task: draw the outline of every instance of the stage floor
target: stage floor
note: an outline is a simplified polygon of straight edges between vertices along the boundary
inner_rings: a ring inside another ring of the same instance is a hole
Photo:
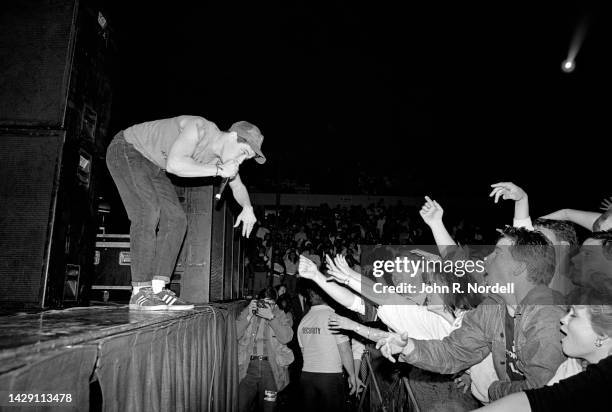
[[[58,310],[49,310],[34,314],[26,313],[0,317],[0,364],[8,358],[26,354],[78,344],[137,329],[182,318],[195,316],[208,312],[212,313],[215,308],[228,308],[223,304],[207,304],[199,306],[190,311],[165,311],[143,312],[129,311],[127,305],[113,305],[80,307]]]
[[[166,311],[144,312],[129,311],[128,305],[103,305],[0,316],[0,389],[5,392],[70,393],[74,401],[67,410],[90,410],[93,402],[108,411],[125,410],[140,412],[155,410],[211,410],[228,411],[237,409],[238,368],[237,361],[236,315],[247,302],[239,301],[199,305],[189,311]],[[0,411],[7,405],[6,400],[0,399]]]

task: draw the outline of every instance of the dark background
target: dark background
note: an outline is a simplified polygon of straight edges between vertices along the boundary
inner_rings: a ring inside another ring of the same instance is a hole
[[[289,177],[301,183],[318,182],[330,192],[353,192],[343,184],[358,172],[389,177],[400,183],[393,191],[403,195],[463,196],[485,200],[490,183],[511,179],[527,189],[538,212],[567,207],[595,209],[602,197],[612,195],[609,183],[610,98],[609,63],[610,15],[597,1],[554,1],[454,2],[447,4],[439,2],[359,2],[334,0],[325,2],[272,0],[263,2],[109,2],[109,18],[120,53],[111,130],[115,132],[137,122],[185,114],[202,115],[225,129],[238,120],[248,120],[260,126],[265,136],[263,149],[269,159],[265,165],[245,164],[240,173],[252,191]],[[587,24],[587,34],[571,75],[559,70],[578,25]]]

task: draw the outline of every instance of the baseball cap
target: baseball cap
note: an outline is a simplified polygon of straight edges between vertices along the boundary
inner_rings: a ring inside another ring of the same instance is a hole
[[[242,138],[246,141],[256,154],[255,161],[260,164],[265,163],[266,159],[262,152],[261,147],[264,137],[261,132],[259,128],[252,124],[246,121],[240,121],[233,124],[232,125],[229,130],[231,132],[236,132],[238,136]]]

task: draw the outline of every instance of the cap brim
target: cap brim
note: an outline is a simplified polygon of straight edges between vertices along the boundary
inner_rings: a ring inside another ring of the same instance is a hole
[[[255,157],[255,161],[259,164],[264,164],[266,162],[266,158],[261,153],[260,155],[259,152],[257,157]]]
[[[250,140],[252,136],[246,135],[244,135],[237,131],[237,135],[246,141],[246,142],[252,149],[256,154],[255,160],[258,164],[262,164],[266,162],[266,158],[262,152],[261,149],[253,145]]]

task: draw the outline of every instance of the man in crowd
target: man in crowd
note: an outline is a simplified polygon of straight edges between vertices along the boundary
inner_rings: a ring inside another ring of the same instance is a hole
[[[414,340],[405,335],[394,334],[380,340],[377,345],[390,360],[395,361],[392,354],[400,354],[400,359],[423,369],[444,374],[455,374],[483,360],[491,352],[498,379],[489,386],[489,399],[495,400],[508,394],[526,389],[544,386],[549,381],[565,358],[561,349],[561,337],[558,324],[565,312],[561,295],[547,287],[554,273],[554,251],[545,237],[540,233],[521,228],[507,227],[494,250],[486,259],[486,281],[488,285],[514,283],[514,292],[500,295],[490,295],[475,309],[465,314],[461,327],[442,340]]]
[[[326,304],[322,296],[323,292],[313,284],[308,289],[309,299],[312,306],[300,323],[298,329],[298,344],[302,348],[303,362],[300,384],[302,391],[302,406],[304,411],[338,411],[342,410],[345,398],[345,385],[342,373],[342,367],[346,371],[352,395],[357,389],[358,383],[354,368],[353,356],[349,338],[345,335],[333,333],[328,326],[329,317],[335,311]]]
[[[129,305],[130,310],[177,310],[194,308],[164,288],[169,282],[185,235],[187,223],[185,214],[174,187],[166,173],[182,177],[199,177],[220,176],[227,179],[237,202],[242,206],[242,212],[237,216],[235,228],[242,223],[242,235],[248,237],[256,220],[247,191],[238,174],[239,165],[246,159],[254,158],[260,164],[266,160],[261,150],[263,136],[257,127],[244,121],[233,124],[228,132],[223,132],[212,122],[198,116],[180,116],[134,125],[118,133],[107,149],[106,163],[116,185],[130,220],[131,276],[133,290]]]
[[[287,358],[289,349],[285,345],[290,342],[293,336],[292,324],[286,313],[277,306],[275,302],[277,298],[275,288],[269,287],[260,292],[257,300],[253,300],[242,312],[236,321],[238,342],[239,372],[239,412],[251,411],[256,404],[263,412],[274,411],[276,405],[277,395],[289,382],[288,365],[293,361],[293,357]]]
[[[575,229],[572,223],[564,220],[558,220],[539,218],[532,223],[529,212],[529,203],[527,193],[520,187],[511,182],[502,182],[491,185],[494,189],[489,196],[495,196],[495,202],[500,198],[513,200],[515,202],[513,226],[518,227],[524,227],[530,230],[537,230],[543,233],[550,242],[554,245],[556,258],[555,267],[555,273],[550,284],[550,288],[559,292],[564,296],[568,296],[574,287],[569,276],[569,262],[578,245],[577,237]]]
[[[580,287],[573,291],[568,298],[568,304],[577,304],[584,303],[584,296],[589,296],[591,291],[595,292],[599,299],[607,304],[612,305],[612,231],[602,231],[598,232],[593,232],[583,243],[578,254],[572,258],[572,280]]]

